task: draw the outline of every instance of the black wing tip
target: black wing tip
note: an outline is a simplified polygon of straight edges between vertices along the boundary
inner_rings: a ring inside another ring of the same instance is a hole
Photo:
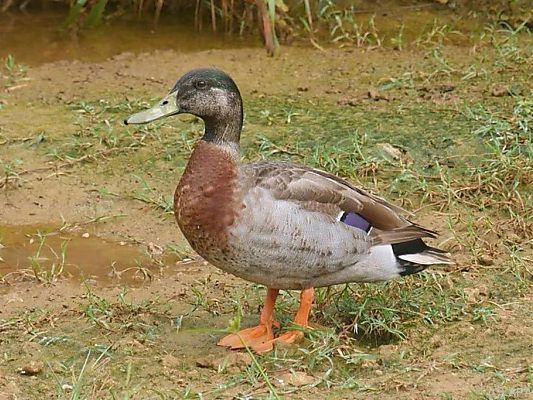
[[[423,253],[429,254],[433,253],[436,257],[441,259],[444,261],[451,261],[449,256],[449,252],[444,250],[429,246],[420,238],[400,243],[392,244],[392,248],[395,256],[399,257],[403,255]]]
[[[428,235],[426,236],[428,237],[435,238],[439,235],[438,231],[430,229],[416,223],[409,220],[408,219],[409,224],[419,229]]]
[[[424,243],[422,239],[416,239],[398,243],[392,244],[392,248],[395,256],[397,257],[408,254],[413,254],[420,253],[428,249],[428,246]]]
[[[449,252],[448,251],[433,247],[429,246],[426,245],[428,251],[429,251],[440,254],[449,254]]]

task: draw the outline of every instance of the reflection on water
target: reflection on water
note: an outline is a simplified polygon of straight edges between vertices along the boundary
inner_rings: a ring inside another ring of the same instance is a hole
[[[118,281],[141,282],[151,275],[156,274],[166,265],[174,265],[178,260],[178,256],[166,256],[161,260],[162,249],[157,248],[151,249],[157,253],[153,258],[138,247],[122,242],[109,241],[83,232],[76,234],[60,231],[47,226],[0,226],[0,277],[8,281],[26,277],[38,277],[42,280],[47,281],[59,278],[92,279],[102,282],[114,282]]]
[[[0,13],[0,58],[5,59],[10,53],[18,63],[33,65],[62,60],[101,61],[114,55],[126,52],[142,53],[160,49],[171,49],[184,52],[198,51],[210,49],[262,46],[256,37],[241,38],[222,34],[215,35],[207,29],[199,33],[194,30],[190,22],[176,22],[176,16],[162,16],[158,25],[155,29],[151,19],[138,20],[135,16],[123,17],[101,25],[94,29],[86,30],[76,35],[62,33],[59,29],[67,14],[68,10],[34,10],[27,13],[18,11],[7,14]]]

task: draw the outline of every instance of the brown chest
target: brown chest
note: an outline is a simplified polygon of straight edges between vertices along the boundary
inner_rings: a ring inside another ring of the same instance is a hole
[[[191,155],[189,162],[175,192],[174,205],[176,219],[183,233],[193,248],[204,257],[209,258],[207,252],[222,250],[227,247],[228,229],[235,222],[238,199],[237,200],[237,163],[232,154],[216,145],[204,141],[200,141]]]

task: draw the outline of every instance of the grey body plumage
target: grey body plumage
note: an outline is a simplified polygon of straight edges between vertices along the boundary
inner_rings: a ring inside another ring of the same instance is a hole
[[[434,233],[409,222],[398,214],[398,208],[335,177],[314,169],[288,163],[260,162],[240,166],[240,192],[245,206],[229,231],[231,254],[224,262],[215,264],[224,270],[247,280],[282,289],[299,289],[351,282],[368,282],[389,280],[405,274],[405,264],[395,255],[391,244],[408,242],[423,237],[433,237]],[[376,214],[371,216],[373,221],[368,232],[340,220],[343,212],[349,211],[364,215],[369,209]],[[421,270],[431,263],[448,263],[447,258],[427,259],[425,264],[417,264]],[[431,249],[425,245],[421,252]]]

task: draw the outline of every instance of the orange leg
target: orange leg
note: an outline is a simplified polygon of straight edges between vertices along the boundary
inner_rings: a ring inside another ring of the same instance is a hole
[[[314,288],[309,288],[301,291],[300,298],[300,304],[294,320],[294,323],[303,327],[309,327],[308,319],[313,301],[314,297]],[[305,334],[299,330],[293,330],[291,331],[287,331],[276,338],[265,343],[259,344],[253,348],[256,352],[261,353],[272,350],[274,342],[294,343],[302,339]]]
[[[275,323],[273,319],[273,313],[274,307],[279,290],[277,289],[268,288],[265,303],[260,316],[260,322],[258,326],[245,329],[233,334],[226,336],[219,341],[217,345],[230,347],[233,349],[243,348],[247,346],[258,352],[264,352],[272,349],[272,341],[274,337],[272,327]]]
[[[314,298],[314,288],[309,288],[301,291],[300,298],[300,305],[295,316],[294,323],[303,327],[309,327],[308,319]],[[279,341],[286,343],[293,343],[303,338],[304,334],[301,330],[295,330],[291,331],[287,331],[274,340]]]

